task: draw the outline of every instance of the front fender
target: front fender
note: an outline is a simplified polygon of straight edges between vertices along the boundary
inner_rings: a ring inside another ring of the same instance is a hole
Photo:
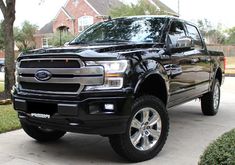
[[[162,64],[157,61],[153,60],[145,60],[140,64],[136,66],[136,70],[138,74],[138,80],[134,88],[134,94],[137,94],[141,86],[148,77],[153,76],[157,76],[161,78],[164,81],[166,89],[167,94],[169,97],[169,78],[167,74],[167,72]]]

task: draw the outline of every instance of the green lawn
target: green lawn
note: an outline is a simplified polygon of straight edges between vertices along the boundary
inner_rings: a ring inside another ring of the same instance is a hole
[[[0,91],[1,93],[4,89],[4,83],[0,82]]]
[[[18,129],[20,128],[20,124],[18,119],[17,114],[13,109],[12,105],[0,105],[0,133],[2,133]]]

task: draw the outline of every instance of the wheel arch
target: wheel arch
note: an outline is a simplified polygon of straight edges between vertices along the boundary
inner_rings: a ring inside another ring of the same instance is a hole
[[[219,66],[216,71],[214,76],[214,80],[217,79],[218,79],[221,86],[222,82],[223,77],[222,79],[223,75],[222,70]]]
[[[152,95],[157,97],[166,105],[167,105],[169,97],[169,81],[167,75],[162,74],[159,72],[154,72],[148,74],[139,80],[136,86],[134,91],[135,97],[139,97],[143,95]]]

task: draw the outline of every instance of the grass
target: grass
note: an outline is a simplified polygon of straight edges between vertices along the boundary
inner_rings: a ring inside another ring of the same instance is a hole
[[[4,83],[0,82],[0,92],[3,92],[4,90]]]
[[[14,111],[12,105],[0,105],[0,133],[2,133],[18,129],[21,127],[18,118],[16,111]]]

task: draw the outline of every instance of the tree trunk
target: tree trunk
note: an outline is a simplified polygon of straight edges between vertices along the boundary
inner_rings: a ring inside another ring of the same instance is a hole
[[[11,94],[11,90],[15,82],[14,78],[15,66],[15,62],[14,64],[15,59],[14,50],[14,43],[13,26],[15,19],[15,0],[4,0],[6,1],[0,0],[0,8],[4,17],[3,23],[2,23],[4,32],[4,36],[5,56],[5,87],[4,94],[6,98],[10,98]]]
[[[14,42],[13,29],[13,25],[14,21],[5,19],[3,22],[4,30],[5,49],[5,89],[4,93],[6,98],[10,98],[11,93],[10,93],[13,86],[15,82],[14,78],[15,66],[15,62],[14,64],[15,59],[14,48]]]

